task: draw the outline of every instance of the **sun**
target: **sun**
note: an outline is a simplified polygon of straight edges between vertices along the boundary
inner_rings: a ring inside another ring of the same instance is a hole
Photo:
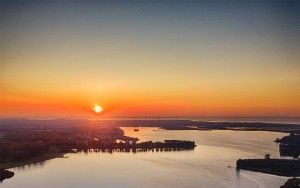
[[[93,109],[95,113],[99,113],[103,111],[103,108],[99,105],[95,105]]]

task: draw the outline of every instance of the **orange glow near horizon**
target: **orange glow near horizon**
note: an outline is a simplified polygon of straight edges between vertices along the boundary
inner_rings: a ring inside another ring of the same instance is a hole
[[[167,99],[163,97],[158,98],[143,98],[140,96],[136,96],[136,99],[129,98],[127,100],[114,98],[100,103],[105,104],[105,114],[102,106],[96,105],[92,108],[94,113],[91,113],[90,100],[86,100],[74,97],[67,99],[46,98],[12,97],[13,96],[8,97],[2,96],[0,103],[0,111],[1,117],[29,117],[36,118],[59,117],[92,118],[97,118],[100,113],[102,118],[111,117],[195,117],[199,116],[210,117],[214,117],[218,116],[222,117],[247,116],[294,116],[294,117],[300,114],[299,107],[291,107],[293,103],[275,102],[278,99],[271,99],[270,97],[268,102],[263,99],[256,98],[256,101],[250,100],[250,98],[237,98],[225,101],[224,102],[223,97],[215,97],[211,96],[211,99],[205,97],[201,100],[192,97],[187,98]]]
[[[112,3],[99,1],[76,3],[61,3],[49,2],[45,4],[39,1],[20,6],[13,1],[6,1],[0,5],[0,24],[0,118],[12,117],[51,118],[59,117],[78,118],[135,117],[242,117],[266,116],[279,117],[300,117],[300,48],[299,41],[298,20],[293,7],[289,12],[284,8],[280,11],[277,6],[265,6],[255,2],[249,7],[237,2],[238,6],[210,4],[176,2],[171,6],[167,3],[144,1],[140,3]],[[258,12],[249,16],[254,10]]]

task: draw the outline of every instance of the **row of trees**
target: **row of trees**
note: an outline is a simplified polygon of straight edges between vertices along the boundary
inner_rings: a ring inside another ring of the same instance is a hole
[[[36,141],[30,142],[31,141],[22,142],[2,141],[0,143],[0,162],[13,161],[17,161],[25,159],[29,159],[42,153],[48,152],[50,148],[51,147],[47,145],[41,140],[34,142]]]

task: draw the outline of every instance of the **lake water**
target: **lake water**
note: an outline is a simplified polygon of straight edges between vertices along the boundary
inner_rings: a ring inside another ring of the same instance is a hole
[[[282,133],[253,131],[255,132],[237,131],[206,131],[184,130],[177,131],[161,130],[157,128],[140,128],[140,131],[134,133],[133,128],[123,128],[126,135],[137,137],[142,141],[150,140],[157,141],[161,141],[167,139],[179,139],[192,140],[196,142],[197,146],[194,151],[160,152],[122,153],[75,153],[66,155],[67,158],[57,158],[33,165],[10,169],[16,173],[14,177],[4,181],[0,186],[2,188],[94,188],[98,187],[109,188],[119,187],[126,188],[151,188],[155,187],[162,188],[190,188],[195,187],[212,188],[216,187],[232,188],[236,187],[247,188],[261,187],[264,188],[273,188],[280,187],[288,178],[246,171],[236,172],[235,163],[238,158],[262,158],[266,153],[270,153],[272,158],[279,157],[278,145],[272,141],[287,134]]]

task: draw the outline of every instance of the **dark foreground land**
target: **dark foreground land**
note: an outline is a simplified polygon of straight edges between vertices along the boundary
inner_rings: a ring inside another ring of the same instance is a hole
[[[111,152],[115,151],[120,152],[142,152],[151,150],[152,151],[172,151],[193,150],[195,146],[195,142],[178,140],[166,140],[163,142],[156,142],[148,141],[139,143],[137,138],[129,137],[125,136],[123,130],[115,124],[91,121],[84,121],[80,120],[76,121],[56,120],[18,120],[16,121],[3,121],[0,125],[0,168],[5,169],[28,164],[40,162],[45,160],[63,156],[63,154],[70,152],[92,150],[96,152]]]
[[[125,136],[123,130],[119,127],[124,127],[128,126],[135,127],[158,127],[168,130],[232,130],[265,131],[293,132],[293,136],[297,135],[300,131],[300,125],[288,124],[256,123],[209,122],[203,122],[187,120],[103,120],[99,121],[77,120],[63,120],[59,119],[53,120],[39,120],[15,119],[13,120],[0,120],[0,169],[3,169],[0,174],[0,179],[5,179],[13,176],[11,172],[4,170],[10,168],[38,162],[58,157],[62,157],[65,153],[79,151],[85,151],[92,150],[96,152],[131,152],[158,151],[170,151],[193,150],[196,145],[193,141],[170,140],[163,142],[155,142],[149,141],[139,143],[137,138]],[[267,161],[247,160],[241,160],[237,165],[239,169],[244,169],[289,176],[287,171],[293,170],[293,174],[299,175],[299,162],[295,161],[277,161],[271,160]],[[287,153],[294,156],[300,154],[295,148],[300,142],[295,141],[296,136],[292,138],[283,138],[276,141],[280,143],[281,148],[284,148],[282,153]],[[278,165],[283,167],[278,168]]]
[[[279,146],[279,151],[281,156],[287,156],[295,158],[295,159],[270,159],[268,155],[265,155],[268,157],[264,159],[239,159],[236,164],[237,169],[241,169],[255,171],[260,172],[277,175],[284,176],[294,176],[292,177],[300,176],[300,160],[297,159],[299,157],[300,151],[300,135],[297,133],[293,132],[289,135],[284,137],[279,139],[279,138],[274,141],[281,144]]]
[[[239,159],[236,164],[237,169],[241,169],[248,170],[265,173],[282,176],[289,176],[291,177],[300,176],[300,160],[282,159],[243,159],[245,160]]]
[[[281,157],[282,156],[287,156],[297,158],[300,154],[300,134],[292,132],[291,134],[280,139],[279,138],[275,140],[275,142],[280,143],[279,149]]]
[[[0,168],[0,182],[1,182],[6,179],[8,179],[14,176],[14,172],[12,172],[8,170],[6,170],[2,168],[1,170]]]
[[[279,188],[299,188],[300,186],[300,179],[298,178],[290,178],[292,179],[288,179],[286,183]]]
[[[300,152],[300,136],[296,131],[289,133],[291,134],[280,139],[276,139],[275,142],[280,143],[279,150],[281,156],[288,156],[296,159],[270,159],[270,155],[267,154],[265,159],[239,159],[236,164],[236,168],[239,169],[249,170],[259,172],[265,173],[282,176],[295,177],[300,177],[300,160],[298,159]],[[296,178],[292,178],[287,181],[281,188],[300,188],[300,179]]]

